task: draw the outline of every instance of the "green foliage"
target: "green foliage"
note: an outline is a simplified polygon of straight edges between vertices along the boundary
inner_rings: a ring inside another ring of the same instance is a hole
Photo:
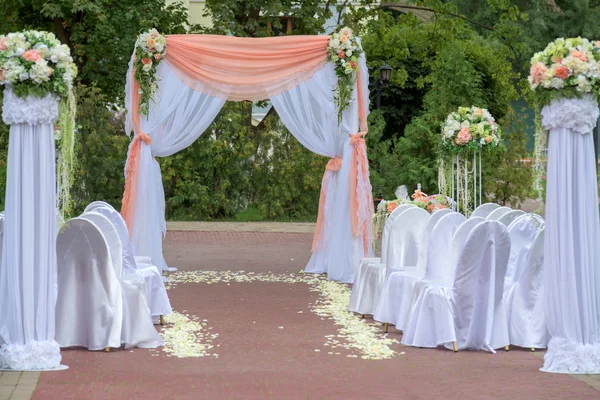
[[[429,23],[422,22],[412,15],[383,15],[369,22],[363,44],[368,59],[376,65],[386,60],[394,67],[396,75],[389,88],[384,89],[384,100],[391,108],[403,103],[401,95],[405,94],[417,101],[413,109],[406,109],[406,115],[394,115],[389,113],[387,107],[382,109],[383,116],[397,126],[404,126],[404,131],[396,131],[387,145],[398,158],[394,162],[372,166],[376,182],[382,175],[382,170],[393,168],[395,183],[389,185],[383,179],[386,194],[395,186],[405,184],[411,191],[419,182],[426,193],[437,193],[439,146],[441,138],[441,127],[448,114],[460,106],[468,107],[472,105],[487,108],[505,129],[515,114],[509,104],[519,97],[514,83],[518,76],[511,63],[513,52],[511,47],[497,40],[484,38],[466,21],[449,14],[457,12],[451,4],[430,1],[423,4],[438,11]],[[496,181],[510,181],[513,196],[520,199],[525,195],[530,172],[511,159],[498,155],[485,162],[484,179],[486,193],[493,199],[503,200],[505,192]],[[525,156],[525,150],[516,144],[524,142],[524,131],[513,131],[514,140],[506,139],[510,155],[516,159]],[[512,173],[514,168],[520,168],[518,173]]]
[[[129,138],[123,134],[123,118],[114,118],[107,104],[108,99],[99,88],[81,86],[77,87],[77,126],[78,124],[76,147],[77,161],[74,174],[74,184],[70,191],[73,201],[73,211],[72,216],[80,214],[90,202],[97,200],[104,200],[119,210],[124,186],[124,170]]]
[[[97,0],[93,1],[71,0],[1,0],[0,5],[0,15],[7,15],[0,23],[0,33],[20,31],[26,28],[42,30],[55,33],[62,43],[70,47],[74,60],[79,70],[79,80],[84,84],[98,86],[111,102],[122,98],[127,68],[137,36],[144,30],[155,27],[162,33],[185,33],[188,17],[186,7],[181,3],[166,4],[166,0]]]

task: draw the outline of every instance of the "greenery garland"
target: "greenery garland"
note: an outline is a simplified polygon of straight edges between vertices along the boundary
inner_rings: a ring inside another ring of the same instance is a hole
[[[70,195],[70,191],[74,179],[76,158],[75,155],[75,133],[76,127],[75,123],[76,109],[76,102],[74,92],[70,91],[67,97],[62,99],[59,108],[59,114],[57,123],[55,127],[55,138],[58,144],[57,175],[57,206],[59,214],[64,222],[66,216],[70,216],[72,209],[72,200]]]

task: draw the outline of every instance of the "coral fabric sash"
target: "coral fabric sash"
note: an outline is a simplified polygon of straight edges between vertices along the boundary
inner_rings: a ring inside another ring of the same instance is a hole
[[[330,159],[326,167],[322,180],[317,221],[312,246],[312,253],[321,248],[322,242],[323,226],[325,218],[324,209],[326,199],[326,195],[330,183],[334,176],[334,173],[340,170],[342,166],[342,160],[339,156],[334,158]]]
[[[326,64],[329,36],[290,36],[263,38],[243,38],[213,35],[167,35],[166,59],[180,79],[193,89],[209,95],[223,98],[231,101],[262,100],[289,89],[308,79]]]

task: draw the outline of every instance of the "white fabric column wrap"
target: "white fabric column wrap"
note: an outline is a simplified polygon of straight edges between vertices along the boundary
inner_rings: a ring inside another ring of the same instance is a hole
[[[542,371],[560,373],[600,373],[600,264],[600,230],[597,179],[592,131],[598,119],[598,105],[590,96],[582,99],[558,99],[542,109],[543,127],[549,131],[549,141],[547,165],[546,230],[544,257],[544,287],[547,324],[551,336]]]
[[[56,227],[57,215],[56,206],[54,121],[58,115],[58,99],[50,94],[43,98],[28,97],[24,99],[15,96],[9,88],[4,92],[3,121],[10,126],[10,138],[8,156],[6,202],[2,258],[0,266],[0,346],[0,368],[21,370],[36,369],[53,369],[59,367],[61,359],[59,346],[54,339],[55,330],[56,276]]]

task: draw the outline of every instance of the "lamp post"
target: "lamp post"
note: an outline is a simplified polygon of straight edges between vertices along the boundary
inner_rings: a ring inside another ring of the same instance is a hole
[[[376,99],[376,108],[379,109],[381,105],[380,96],[381,98],[381,89],[387,85],[390,81],[391,75],[393,68],[386,63],[379,68],[380,74],[379,78],[375,81]]]

